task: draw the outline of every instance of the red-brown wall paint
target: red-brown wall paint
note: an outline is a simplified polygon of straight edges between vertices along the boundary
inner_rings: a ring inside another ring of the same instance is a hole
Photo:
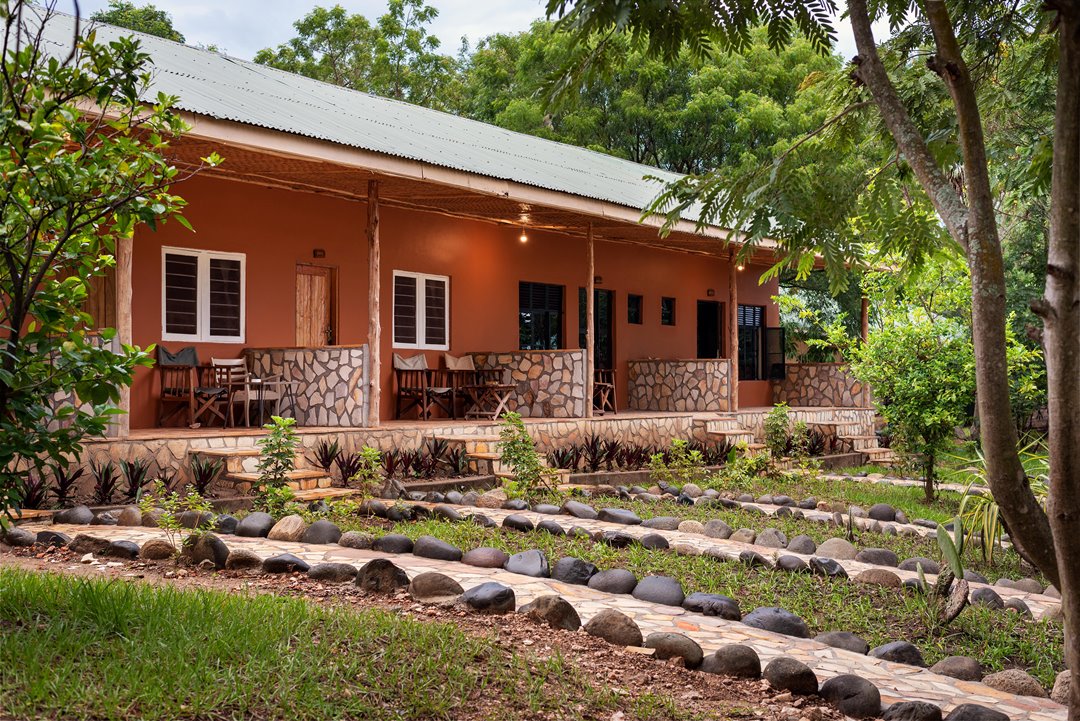
[[[161,341],[161,247],[168,246],[246,253],[246,339],[238,344],[196,344],[203,363],[214,357],[239,357],[245,347],[290,347],[295,345],[295,270],[298,262],[336,267],[338,275],[338,344],[351,345],[367,342],[367,298],[366,205],[342,199],[202,177],[186,182],[175,190],[189,202],[185,214],[197,231],[193,234],[174,222],[156,231],[138,229],[133,260],[133,331],[135,344],[144,346]],[[578,345],[578,289],[586,284],[585,240],[528,228],[528,243],[519,242],[520,229],[385,206],[381,211],[382,272],[383,384],[382,419],[393,414],[392,333],[392,272],[400,270],[451,276],[451,353],[512,350],[518,347],[518,283],[522,280],[566,285],[564,343],[568,348]],[[696,354],[696,300],[727,301],[727,261],[618,243],[596,243],[596,274],[603,279],[596,287],[614,290],[615,361],[619,376],[619,405],[625,407],[626,361],[642,357],[691,358]],[[132,427],[152,427],[156,422],[158,387],[153,370],[139,370],[132,393]],[[749,267],[739,274],[739,302],[767,306],[767,325],[778,325],[778,310],[769,298],[777,293],[776,280],[759,286],[760,267]],[[769,382],[740,382],[740,404],[745,407],[772,403]],[[627,324],[626,301],[628,292],[644,295],[644,324]],[[676,297],[676,326],[660,325],[660,296]],[[439,367],[441,352],[429,351],[429,364]],[[316,247],[325,251],[325,258],[313,259]],[[174,349],[185,343],[166,343]]]

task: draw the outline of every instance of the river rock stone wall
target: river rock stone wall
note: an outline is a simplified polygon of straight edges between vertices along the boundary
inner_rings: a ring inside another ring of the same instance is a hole
[[[366,346],[347,347],[268,349],[247,349],[249,369],[258,377],[278,375],[294,383],[295,406],[291,407],[287,400],[282,400],[281,411],[296,418],[298,426],[355,427],[366,425],[366,393],[367,386],[366,358]]]
[[[773,384],[774,402],[785,402],[793,406],[856,408],[868,408],[872,406],[872,398],[869,387],[857,380],[843,363],[789,363],[786,367],[786,375],[785,380]]]
[[[508,404],[510,410],[518,412],[524,417],[563,418],[580,418],[585,416],[586,389],[584,376],[585,368],[584,351],[579,349],[551,351],[517,351],[505,353],[472,353],[477,369],[503,369],[507,384],[515,385],[516,389]]]
[[[675,412],[723,411],[728,409],[730,398],[730,383],[731,367],[729,359],[701,360],[633,360],[629,362],[629,405],[632,410]]]

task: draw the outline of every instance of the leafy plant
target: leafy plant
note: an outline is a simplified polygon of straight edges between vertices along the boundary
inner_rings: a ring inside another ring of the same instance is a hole
[[[806,434],[805,443],[806,455],[812,457],[817,457],[825,454],[827,444],[825,435],[820,431],[816,429],[809,429]]]
[[[268,485],[260,488],[252,504],[253,510],[266,513],[278,520],[290,513],[290,507],[295,499],[295,492],[286,485]]]
[[[603,439],[595,435],[589,435],[580,447],[580,455],[584,471],[590,473],[595,473],[600,471],[605,461],[606,456]]]
[[[191,461],[192,482],[196,492],[201,495],[206,496],[211,485],[224,465],[223,459],[200,455],[193,455]]]
[[[261,452],[257,468],[260,474],[258,482],[260,486],[283,486],[287,481],[289,472],[295,469],[295,460],[299,442],[295,429],[295,419],[272,416],[271,422],[263,426],[269,433],[257,442]]]
[[[513,486],[503,484],[507,494],[516,493],[521,497],[531,499],[543,493],[554,491],[557,475],[553,469],[545,467],[532,439],[527,432],[519,414],[515,412],[508,412],[503,415],[503,424],[500,430],[500,459],[502,464],[510,468],[514,476],[512,480]]]
[[[334,465],[335,461],[342,452],[337,438],[332,440],[323,439],[318,442],[315,447],[313,452],[316,465],[329,475]]]
[[[794,458],[800,459],[805,458],[809,455],[809,429],[805,421],[800,420],[796,420],[793,425],[788,443],[788,455]]]
[[[123,500],[128,503],[133,503],[138,501],[143,489],[149,481],[150,462],[143,458],[137,458],[130,460],[120,460],[119,465],[125,482]]]
[[[467,475],[468,469],[468,458],[465,449],[461,447],[455,447],[448,450],[445,455],[443,461],[451,476],[458,477]]]
[[[92,502],[97,505],[107,505],[111,504],[119,483],[119,477],[115,463],[111,460],[91,461],[91,474],[94,479]]]
[[[619,451],[617,462],[620,467],[624,470],[640,470],[646,467],[655,452],[651,447],[634,444],[624,444]]]
[[[55,464],[50,467],[54,479],[53,492],[59,507],[68,507],[74,502],[74,491],[80,479],[85,473],[85,468],[71,465]]]
[[[42,476],[38,474],[28,474],[24,482],[21,494],[21,508],[28,509],[38,509],[43,508],[47,500],[48,490],[47,484]]]
[[[767,449],[774,457],[779,458],[786,455],[789,445],[789,432],[790,428],[789,409],[787,403],[779,403],[773,407],[765,417],[764,422],[764,443]]]
[[[349,477],[350,482],[355,482],[357,488],[367,494],[371,493],[386,480],[380,470],[382,466],[382,454],[376,449],[365,445],[358,454],[358,467],[355,473]]]
[[[362,461],[358,453],[342,453],[334,460],[343,486],[347,487],[349,480],[359,472]],[[383,455],[384,470],[387,466],[387,456]],[[387,478],[391,474],[387,471]]]
[[[567,447],[554,449],[547,456],[549,465],[556,468],[574,471],[577,471],[580,463],[580,453],[579,448],[575,445]]]
[[[155,480],[148,491],[140,497],[138,505],[143,514],[157,512],[157,526],[165,532],[167,539],[178,551],[192,539],[206,533],[213,527],[214,517],[212,505],[200,494],[189,486],[186,494],[182,496],[175,491],[170,491],[161,480]],[[188,528],[181,524],[180,519],[181,515],[189,511],[198,513],[201,520],[194,528]]]
[[[684,440],[678,439],[673,441],[668,451],[654,454],[650,460],[650,477],[657,482],[678,485],[700,481],[705,477],[704,463],[701,452],[691,448],[689,443]]]

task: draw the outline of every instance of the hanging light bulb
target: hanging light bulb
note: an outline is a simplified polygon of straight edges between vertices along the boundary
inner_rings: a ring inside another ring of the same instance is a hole
[[[526,233],[525,227],[523,224],[522,228],[521,233],[518,240],[522,243],[526,243],[528,241],[528,237]]]
[[[737,270],[739,271],[743,271],[745,267],[743,263],[740,262],[736,267]]]

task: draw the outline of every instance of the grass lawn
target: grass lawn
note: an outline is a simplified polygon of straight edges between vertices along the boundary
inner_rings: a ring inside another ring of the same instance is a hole
[[[160,587],[130,582],[112,582],[0,568],[0,718],[156,719],[350,719],[549,718],[610,717],[615,707],[632,705],[589,678],[556,652],[546,659],[513,655],[489,638],[470,635],[449,624],[417,621],[380,610],[354,611],[321,607],[299,599]],[[646,716],[662,709],[666,717],[673,704],[666,698],[644,694],[633,701]]]
[[[683,556],[670,551],[651,551],[636,545],[623,550],[581,539],[556,536],[543,532],[522,533],[499,528],[485,529],[475,524],[432,520],[387,524],[371,518],[338,519],[343,528],[367,531],[377,535],[389,532],[401,533],[414,539],[422,535],[433,535],[466,550],[482,546],[497,547],[511,553],[536,548],[543,550],[551,562],[568,555],[592,562],[600,568],[626,568],[640,577],[650,574],[670,575],[680,580],[687,594],[697,591],[721,593],[737,599],[745,613],[759,606],[782,606],[804,618],[814,634],[832,630],[847,630],[863,636],[873,646],[896,640],[907,640],[917,644],[930,664],[948,655],[971,655],[981,660],[988,669],[1020,667],[1030,671],[1049,687],[1063,666],[1063,634],[1059,624],[1021,619],[1016,614],[971,607],[947,628],[928,629],[928,617],[921,598],[889,589],[768,569],[750,568],[736,562],[725,562],[706,556]]]

